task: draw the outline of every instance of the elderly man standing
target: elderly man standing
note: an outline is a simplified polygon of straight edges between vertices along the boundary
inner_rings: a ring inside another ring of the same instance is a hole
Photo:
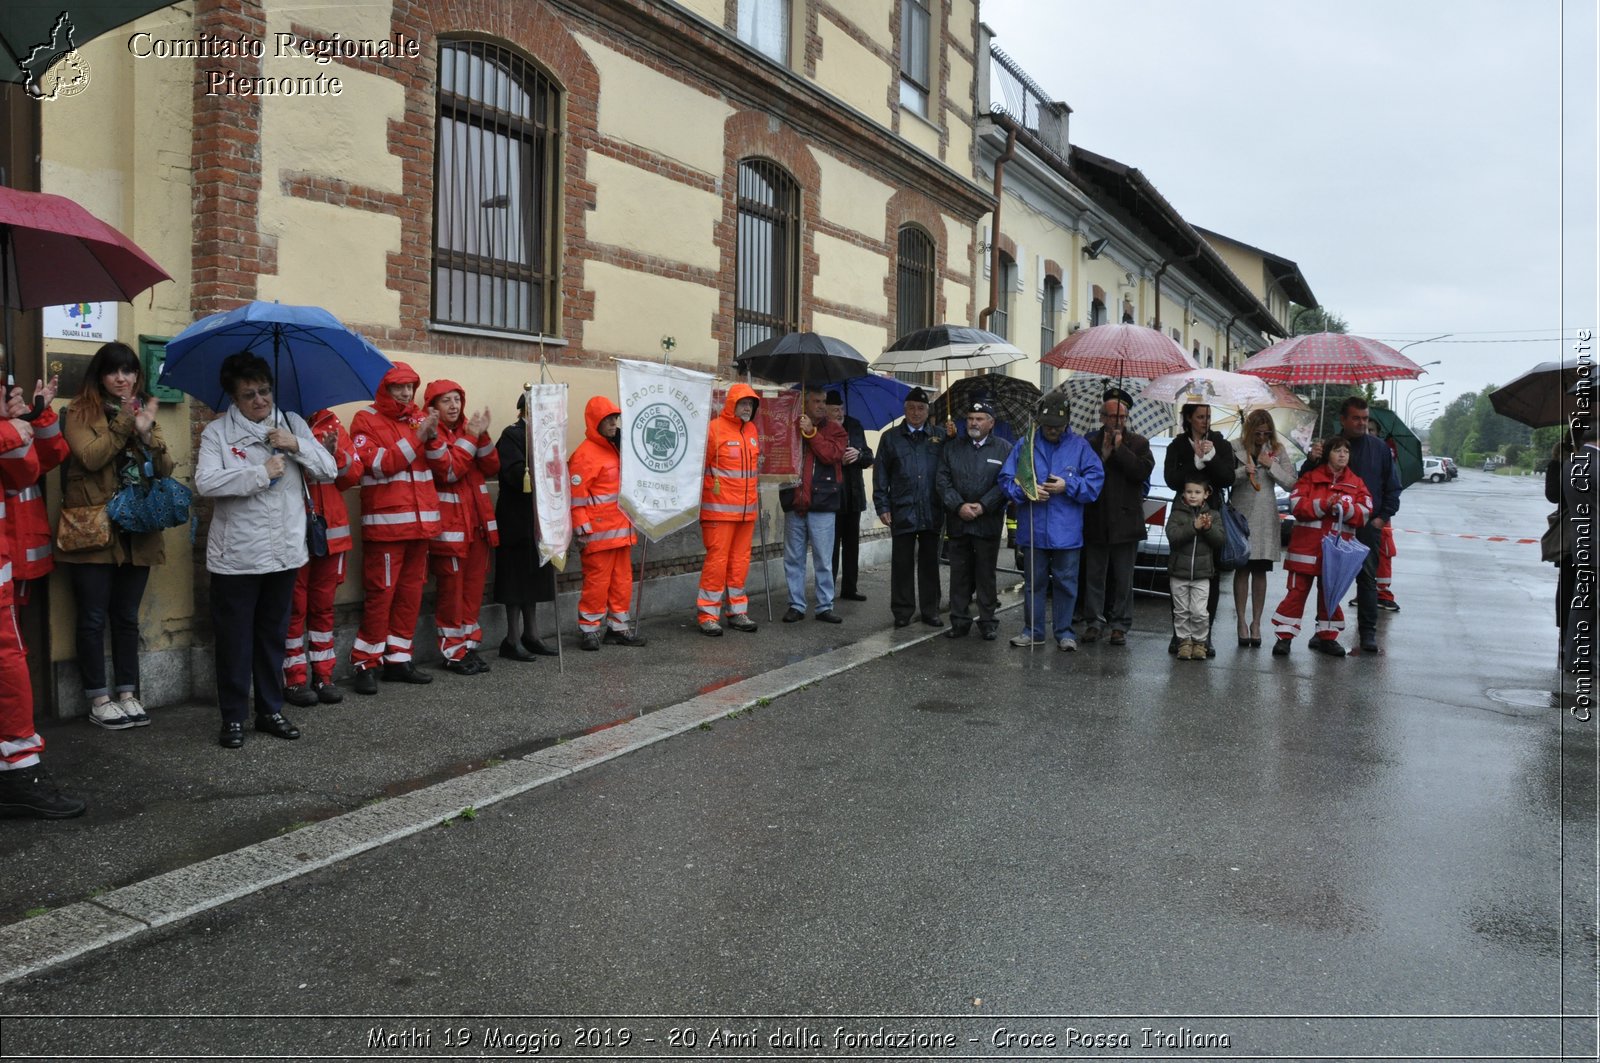
[[[998,604],[996,577],[999,544],[1004,525],[1005,495],[998,478],[1012,445],[992,435],[995,422],[994,408],[982,400],[973,403],[967,415],[965,437],[944,445],[936,479],[937,491],[946,511],[946,532],[949,540],[951,625],[947,638],[966,637],[972,626],[971,603],[975,590],[978,608],[977,626],[984,640],[995,640],[998,626],[994,615]]]
[[[919,605],[922,622],[932,627],[943,627],[939,612],[940,586],[938,564],[943,515],[934,484],[945,434],[930,429],[928,396],[921,387],[911,389],[904,401],[905,417],[901,424],[881,435],[874,477],[874,506],[881,523],[892,530],[891,607],[895,627],[908,626]]]
[[[827,417],[823,390],[809,388],[804,395],[804,411],[796,422],[800,441],[800,479],[785,514],[784,568],[791,603],[781,619],[785,624],[803,620],[806,608],[806,553],[810,549],[817,595],[816,620],[827,623],[843,622],[833,608],[834,588],[831,569],[831,559],[837,513],[840,502],[841,465],[849,440],[843,427]]]
[[[1085,508],[1082,613],[1086,624],[1081,637],[1085,643],[1097,641],[1105,627],[1110,629],[1109,643],[1123,646],[1133,621],[1133,579],[1137,544],[1147,537],[1142,501],[1148,490],[1155,461],[1147,438],[1126,428],[1132,397],[1119,387],[1105,391],[1101,411],[1102,427],[1084,437],[1104,466],[1105,478],[1099,497]]]
[[[1058,400],[1047,403],[1036,418],[1037,431],[1013,447],[1000,472],[1000,483],[1007,496],[1019,506],[1017,541],[1025,563],[1025,630],[1010,640],[1013,646],[1046,645],[1045,608],[1047,586],[1053,615],[1053,635],[1059,650],[1070,653],[1078,648],[1071,628],[1076,600],[1084,507],[1099,496],[1105,475],[1098,456],[1082,437],[1071,433],[1066,402]]]

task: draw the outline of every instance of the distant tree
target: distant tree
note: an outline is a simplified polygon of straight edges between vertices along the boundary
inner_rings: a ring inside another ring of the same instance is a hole
[[[1324,307],[1306,307],[1291,303],[1289,317],[1290,334],[1294,336],[1326,332],[1345,334],[1349,331],[1348,322],[1341,316],[1328,310]]]
[[[1431,452],[1436,455],[1462,457],[1466,454],[1467,438],[1472,429],[1471,416],[1479,398],[1477,393],[1465,393],[1450,402],[1442,413],[1432,422],[1428,433]]]

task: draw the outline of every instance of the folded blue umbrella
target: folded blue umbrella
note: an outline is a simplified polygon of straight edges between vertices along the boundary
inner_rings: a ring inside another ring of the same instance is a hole
[[[1321,543],[1321,555],[1320,592],[1325,615],[1331,616],[1357,577],[1369,553],[1367,546],[1353,539],[1347,539],[1335,532],[1325,535]]]
[[[319,410],[344,403],[371,400],[392,363],[377,347],[322,308],[256,301],[197,321],[167,343],[165,365],[157,383],[180,389],[220,411],[231,401],[220,384],[220,366],[228,356],[245,351],[261,356],[273,370],[276,407],[308,417]]]
[[[859,419],[865,431],[877,431],[904,415],[904,398],[912,389],[913,385],[887,377],[871,374],[827,385],[825,389],[840,391],[846,415]]]

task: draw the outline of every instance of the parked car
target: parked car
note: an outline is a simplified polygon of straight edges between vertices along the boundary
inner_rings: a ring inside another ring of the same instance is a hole
[[[1442,483],[1451,478],[1449,471],[1445,463],[1446,459],[1439,457],[1426,457],[1423,461],[1423,478],[1432,483]]]
[[[1494,460],[1486,458],[1482,467],[1482,471],[1489,473],[1495,472],[1499,466]]]
[[[1164,530],[1174,492],[1165,485],[1162,475],[1167,448],[1175,437],[1157,437],[1149,440],[1155,461],[1150,490],[1146,496],[1146,510],[1151,510],[1156,502],[1160,505],[1146,517],[1149,523],[1147,538],[1140,544],[1136,553],[1134,586],[1137,592],[1167,594],[1167,568],[1170,549]],[[1287,545],[1294,522],[1289,509],[1289,493],[1280,486],[1274,485],[1278,518],[1278,531],[1281,545]],[[1257,534],[1257,529],[1251,528],[1251,535]]]
[[[1453,458],[1446,456],[1441,456],[1441,460],[1444,464],[1445,470],[1449,479],[1453,480],[1459,476],[1459,468]]]

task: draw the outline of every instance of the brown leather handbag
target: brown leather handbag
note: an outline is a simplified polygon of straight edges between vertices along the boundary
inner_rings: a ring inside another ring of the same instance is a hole
[[[112,537],[111,523],[104,505],[85,505],[81,506],[63,506],[60,512],[56,536],[57,549],[65,553],[82,552],[103,549],[110,546]]]

